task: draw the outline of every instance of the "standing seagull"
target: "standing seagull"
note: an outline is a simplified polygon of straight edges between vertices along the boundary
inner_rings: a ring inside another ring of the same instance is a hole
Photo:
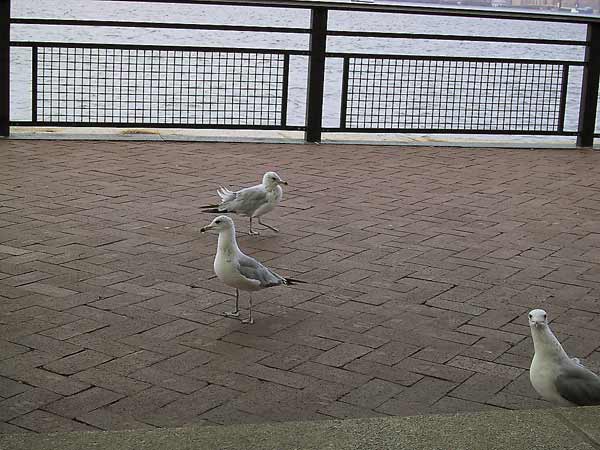
[[[529,323],[531,330],[535,352],[530,369],[530,380],[533,386],[540,396],[546,400],[564,406],[578,406],[600,405],[600,378],[581,364],[577,358],[570,359],[548,325],[546,311],[536,308],[529,313]]]
[[[288,182],[282,180],[276,172],[266,172],[263,177],[262,183],[255,186],[250,187],[234,192],[222,187],[216,191],[222,200],[220,204],[216,204],[203,206],[204,212],[219,213],[235,213],[248,216],[250,221],[249,230],[249,234],[254,235],[259,235],[252,228],[252,218],[258,218],[258,223],[276,232],[280,231],[277,228],[261,222],[261,217],[275,208],[282,198],[283,192],[281,185],[288,185]]]
[[[239,290],[252,292],[271,287],[296,283],[303,283],[302,281],[283,277],[270,270],[256,260],[242,253],[237,244],[235,233],[235,228],[233,220],[227,216],[222,215],[215,218],[211,223],[199,231],[204,232],[213,229],[219,232],[217,251],[214,262],[214,272],[223,283],[236,289],[236,296],[235,311],[224,314],[229,317],[239,317]],[[241,321],[244,323],[254,324],[252,314],[252,299],[249,295],[249,318]]]

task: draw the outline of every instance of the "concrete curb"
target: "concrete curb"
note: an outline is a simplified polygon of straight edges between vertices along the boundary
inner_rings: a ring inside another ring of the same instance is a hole
[[[15,434],[0,436],[0,448],[8,450],[76,450],[91,449],[98,450],[129,449],[152,450],[206,450],[211,449],[247,450],[343,450],[353,449],[370,450],[398,449],[415,450],[501,450],[587,450],[600,449],[600,407],[584,407],[584,408],[489,412],[456,415],[372,418],[363,419],[260,424],[219,427],[210,426],[168,429],[109,432],[81,432],[40,435],[36,434]]]

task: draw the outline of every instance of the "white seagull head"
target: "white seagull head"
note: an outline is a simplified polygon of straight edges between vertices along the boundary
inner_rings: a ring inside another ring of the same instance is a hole
[[[531,328],[546,327],[548,324],[546,311],[539,309],[535,309],[530,311],[528,316],[529,320],[529,324]]]
[[[205,232],[211,230],[215,230],[220,232],[225,230],[234,228],[234,222],[230,217],[223,215],[217,217],[208,225],[200,229],[201,232]]]
[[[275,172],[270,171],[265,173],[262,180],[262,184],[266,187],[269,187],[279,185],[286,185],[287,187],[288,183],[287,182],[282,180],[279,175]]]

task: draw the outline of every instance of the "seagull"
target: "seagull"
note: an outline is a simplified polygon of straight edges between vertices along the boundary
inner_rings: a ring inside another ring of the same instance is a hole
[[[529,313],[529,323],[531,330],[535,352],[530,369],[530,379],[531,383],[540,396],[544,399],[562,406],[581,406],[600,405],[600,377],[584,367],[577,358],[569,358],[558,340],[549,328],[546,311],[536,308]]]
[[[239,290],[252,292],[275,286],[286,285],[291,285],[295,283],[305,283],[302,281],[290,278],[285,278],[272,271],[253,258],[244,254],[239,248],[235,236],[235,226],[233,221],[230,217],[222,215],[217,217],[207,226],[201,228],[201,232],[215,230],[219,232],[217,251],[214,262],[214,272],[223,283],[236,289],[235,311],[224,313],[228,317],[239,317]],[[252,316],[252,299],[250,295],[249,300],[249,318],[242,320],[242,323],[254,324],[254,320]]]
[[[276,232],[280,230],[261,221],[261,217],[275,208],[282,198],[283,192],[281,185],[288,185],[287,181],[283,181],[277,173],[273,172],[266,172],[263,177],[261,184],[239,190],[234,192],[224,187],[219,187],[217,193],[221,199],[221,203],[203,206],[204,212],[219,213],[235,213],[248,216],[250,221],[249,230],[249,235],[259,235],[252,228],[252,222],[253,218],[257,218],[259,224]]]

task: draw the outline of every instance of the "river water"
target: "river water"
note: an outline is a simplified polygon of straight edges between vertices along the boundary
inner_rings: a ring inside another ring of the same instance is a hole
[[[12,17],[123,20],[219,24],[309,27],[309,11],[272,8],[258,8],[210,5],[185,5],[69,0],[12,0]],[[144,44],[299,49],[308,49],[308,36],[286,34],[150,29],[13,25],[11,40],[56,41],[60,42]],[[586,32],[584,25],[416,15],[344,12],[330,12],[329,29],[345,30],[405,32],[584,40]],[[330,37],[328,41],[328,51],[353,51],[357,52],[422,55],[501,57],[578,60],[583,58],[583,49],[579,47],[521,44],[390,39]],[[12,81],[11,116],[12,120],[31,120],[31,49],[13,47],[11,71]],[[307,58],[303,56],[291,56],[290,67],[288,125],[304,125]],[[341,82],[341,59],[328,59],[324,100],[324,126],[339,127],[339,93]],[[571,68],[565,130],[576,129],[581,77],[581,68]]]

